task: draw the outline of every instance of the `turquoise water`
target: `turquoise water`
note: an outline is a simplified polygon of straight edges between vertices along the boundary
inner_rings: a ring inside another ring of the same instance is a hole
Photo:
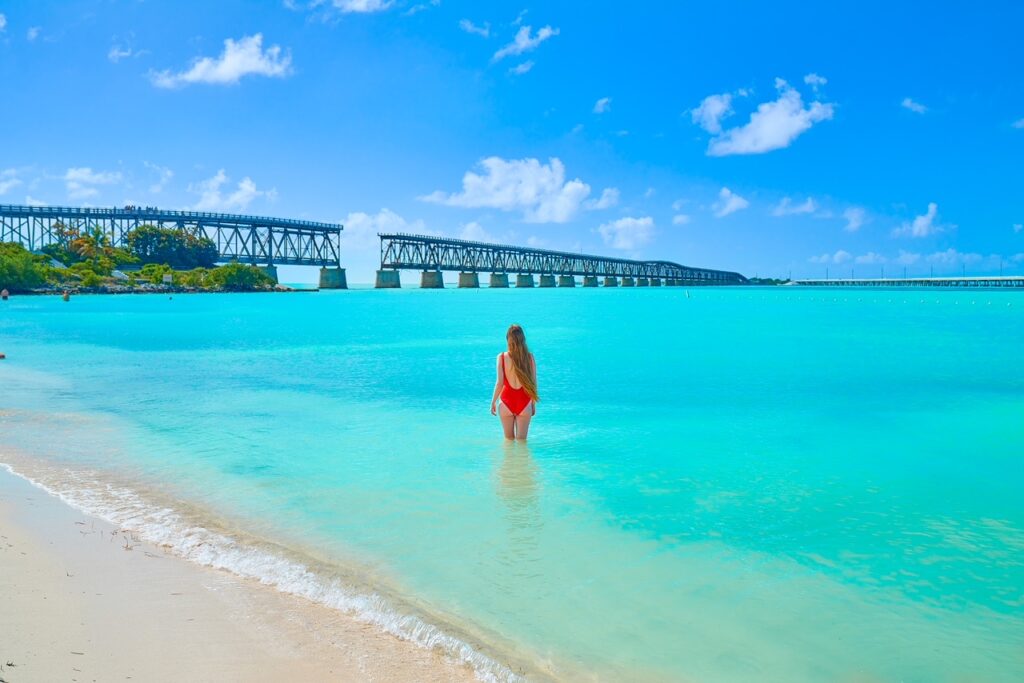
[[[0,308],[0,459],[85,507],[134,521],[166,539],[205,528],[220,534],[218,543],[180,545],[179,552],[342,607],[405,637],[440,646],[475,663],[483,678],[532,678],[733,681],[797,680],[1008,681],[1024,677],[1024,296],[998,291],[813,291],[784,288],[665,289],[358,291],[293,294],[140,296],[16,297]],[[505,444],[489,408],[495,360],[510,322],[522,323],[537,358],[542,399],[528,445]]]

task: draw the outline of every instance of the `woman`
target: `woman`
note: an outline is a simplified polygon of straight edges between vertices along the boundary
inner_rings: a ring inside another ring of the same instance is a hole
[[[506,439],[526,440],[531,419],[535,412],[535,404],[538,400],[535,359],[528,349],[523,330],[519,325],[512,324],[506,334],[508,351],[497,355],[497,378],[492,397],[491,414],[499,414]]]

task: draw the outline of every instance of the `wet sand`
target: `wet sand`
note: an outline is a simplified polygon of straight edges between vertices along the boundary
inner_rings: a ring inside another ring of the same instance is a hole
[[[476,679],[467,666],[384,633],[345,614],[225,572],[190,563],[109,524],[79,512],[15,475],[0,469],[0,674],[0,681],[172,681],[468,681]]]

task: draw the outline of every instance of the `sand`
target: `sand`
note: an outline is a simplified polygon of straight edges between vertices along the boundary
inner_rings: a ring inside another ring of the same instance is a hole
[[[0,469],[0,682],[38,681],[475,681],[469,667],[384,633],[345,614],[222,571],[196,565],[135,538],[101,520],[81,513],[20,478]]]

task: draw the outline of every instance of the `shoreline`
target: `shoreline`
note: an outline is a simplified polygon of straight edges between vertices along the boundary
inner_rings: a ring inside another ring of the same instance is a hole
[[[17,617],[0,621],[0,679],[7,681],[136,677],[145,680],[363,680],[470,681],[476,678],[471,667],[441,652],[395,637],[348,613],[222,569],[202,565],[177,555],[165,545],[144,540],[140,534],[81,511],[7,466],[0,471],[0,579],[5,597],[5,612]]]

